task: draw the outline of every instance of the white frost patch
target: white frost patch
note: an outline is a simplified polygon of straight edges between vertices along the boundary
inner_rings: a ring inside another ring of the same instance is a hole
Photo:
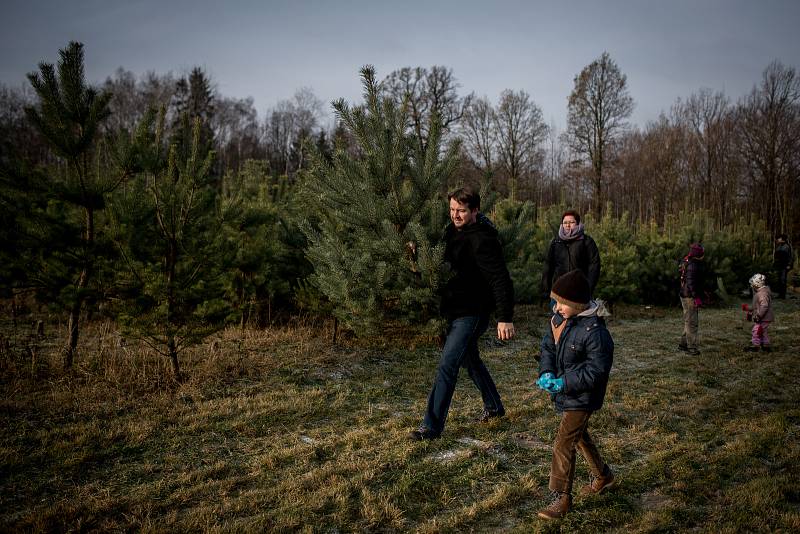
[[[454,461],[463,458],[468,457],[471,453],[471,451],[467,449],[454,449],[452,450],[439,452],[431,456],[430,459],[434,461],[446,463]]]
[[[490,443],[468,437],[463,437],[456,440],[456,441],[465,445],[477,448],[485,449],[489,449],[492,445]]]
[[[514,442],[519,446],[527,449],[536,450],[547,450],[551,448],[551,444],[546,443],[540,439],[535,435],[531,433],[518,433],[513,435]]]
[[[465,445],[470,448],[459,448],[441,452],[435,454],[430,457],[431,460],[441,462],[450,462],[471,456],[474,450],[478,449],[483,450],[502,460],[506,459],[506,455],[502,453],[497,445],[491,443],[468,437],[462,437],[455,440],[458,443]]]

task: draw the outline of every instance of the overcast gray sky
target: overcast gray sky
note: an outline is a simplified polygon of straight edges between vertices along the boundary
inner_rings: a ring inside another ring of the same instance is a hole
[[[545,119],[564,129],[567,101],[576,73],[607,50],[626,76],[636,107],[631,121],[642,126],[674,103],[703,87],[724,91],[734,101],[751,90],[772,59],[797,68],[800,62],[800,0],[674,0],[488,1],[272,0],[258,1],[156,0],[3,0],[0,21],[0,82],[18,87],[40,61],[57,62],[59,49],[73,39],[85,43],[87,79],[99,83],[121,66],[139,75],[149,70],[180,75],[197,65],[206,68],[222,94],[232,97],[253,97],[260,115],[299,88],[307,85],[325,102],[341,97],[351,101],[360,100],[361,88],[357,72],[364,64],[375,64],[380,78],[403,66],[445,65],[452,68],[464,94],[473,91],[496,102],[502,89],[526,90],[543,110]]]

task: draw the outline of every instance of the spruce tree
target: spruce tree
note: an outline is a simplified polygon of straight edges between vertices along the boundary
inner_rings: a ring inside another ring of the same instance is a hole
[[[196,119],[200,122],[199,152],[204,155],[214,147],[214,132],[212,128],[212,122],[216,109],[216,99],[210,79],[200,67],[194,67],[187,77],[180,78],[176,83],[174,103],[171,144],[175,145],[179,157],[183,160],[188,160],[193,149],[193,138]]]
[[[458,145],[453,143],[444,151],[441,146],[442,131],[436,116],[431,119],[429,141],[423,149],[411,134],[407,102],[400,103],[382,96],[373,68],[369,66],[361,70],[365,100],[364,105],[353,107],[340,100],[333,104],[338,120],[355,142],[355,149],[338,146],[330,162],[318,153],[312,156],[312,166],[305,182],[318,221],[304,225],[310,244],[307,254],[315,269],[311,280],[334,305],[336,317],[360,335],[397,325],[426,325],[430,334],[438,327],[438,289],[445,275],[442,266],[444,248],[440,241],[448,209],[440,193],[457,166]]]
[[[137,133],[138,163],[143,171],[115,194],[112,207],[114,236],[125,264],[119,275],[127,298],[117,314],[124,331],[145,341],[155,350],[169,359],[176,380],[181,378],[178,356],[185,349],[196,344],[221,327],[229,311],[223,296],[221,272],[227,267],[226,260],[233,255],[232,247],[219,230],[224,223],[226,213],[209,184],[208,172],[213,158],[213,152],[200,152],[200,120],[195,120],[192,148],[186,159],[180,158],[177,146],[162,143],[164,116],[163,110],[156,127],[152,111]]]

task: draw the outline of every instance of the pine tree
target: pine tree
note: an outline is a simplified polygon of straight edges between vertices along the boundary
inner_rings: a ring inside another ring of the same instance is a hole
[[[271,177],[266,161],[250,160],[245,162],[241,171],[227,174],[222,189],[222,201],[236,215],[227,219],[222,229],[226,239],[235,244],[234,256],[224,278],[229,301],[234,303],[236,317],[242,325],[253,322],[259,324],[271,321],[273,307],[286,308],[290,302],[292,285],[297,279],[307,276],[310,271],[307,261],[303,255],[304,240],[294,220],[293,210],[296,189],[285,176],[277,178]]]
[[[213,157],[213,152],[200,153],[200,120],[195,120],[192,147],[187,159],[180,159],[176,145],[166,147],[162,141],[164,111],[154,129],[154,113],[149,113],[148,118],[137,133],[137,144],[142,147],[138,155],[142,172],[115,195],[113,200],[114,236],[124,260],[124,269],[120,269],[123,285],[127,288],[125,305],[119,312],[118,318],[125,331],[138,337],[169,359],[176,379],[180,380],[181,375],[178,357],[181,352],[220,328],[229,311],[224,301],[221,274],[233,252],[231,244],[226,242],[219,229],[224,223],[226,213],[223,206],[214,203],[218,199],[208,182],[208,173]]]
[[[503,246],[504,257],[514,284],[514,294],[517,302],[534,302],[538,297],[540,281],[535,273],[541,273],[542,263],[542,256],[539,248],[535,245],[541,240],[537,229],[533,203],[529,201],[516,201],[509,199],[504,199],[494,203],[491,218],[497,227],[499,238]],[[484,203],[482,199],[482,208]]]
[[[63,350],[64,368],[71,368],[79,336],[79,322],[84,301],[92,296],[92,283],[97,280],[97,270],[102,261],[103,250],[97,240],[98,219],[105,205],[105,195],[114,190],[129,173],[124,155],[119,161],[124,165],[117,166],[102,143],[99,128],[109,114],[108,105],[111,94],[99,92],[85,83],[83,44],[72,42],[61,51],[57,70],[52,64],[40,63],[39,72],[29,74],[28,78],[38,97],[37,105],[25,108],[28,119],[45,140],[56,157],[57,163],[30,175],[31,194],[37,197],[29,207],[27,239],[37,245],[38,254],[31,270],[35,272],[33,284],[55,303],[65,306],[69,312],[68,339]]]
[[[429,140],[424,150],[410,133],[407,103],[398,104],[390,98],[382,98],[373,67],[366,67],[361,70],[366,100],[364,106],[350,107],[342,99],[333,104],[340,122],[355,141],[356,151],[338,146],[330,163],[318,153],[313,155],[311,169],[305,183],[319,218],[316,225],[309,223],[304,227],[310,241],[307,254],[315,269],[311,280],[334,305],[336,316],[357,333],[369,333],[393,324],[425,324],[432,330],[439,325],[433,318],[438,308],[437,291],[444,275],[442,267],[443,245],[439,243],[446,218],[446,205],[439,193],[457,166],[458,145],[453,142],[444,152],[441,147],[441,129],[435,116],[431,122]]]
[[[176,83],[171,144],[175,145],[179,156],[184,161],[188,159],[193,149],[194,126],[197,119],[200,124],[199,153],[205,154],[214,148],[214,132],[211,125],[213,117],[216,111],[216,99],[210,79],[200,67],[194,67],[187,77],[180,78]]]

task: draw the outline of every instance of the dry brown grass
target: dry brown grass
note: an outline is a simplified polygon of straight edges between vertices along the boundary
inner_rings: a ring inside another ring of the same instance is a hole
[[[620,475],[622,486],[610,495],[576,501],[575,511],[562,523],[540,523],[534,511],[545,502],[550,449],[557,421],[547,398],[533,388],[536,346],[544,318],[539,308],[518,309],[519,338],[503,345],[486,338],[483,353],[506,402],[508,417],[482,426],[471,421],[480,411],[479,396],[465,375],[459,382],[445,437],[432,443],[411,443],[405,433],[419,423],[439,354],[435,347],[354,342],[330,345],[330,324],[319,327],[308,321],[266,330],[229,328],[183,355],[184,383],[173,382],[167,361],[132,340],[122,341],[112,322],[96,322],[85,327],[74,371],[62,373],[57,351],[63,332],[50,323],[42,340],[25,328],[2,327],[9,345],[0,358],[0,421],[5,431],[0,441],[0,530],[287,531],[390,531],[453,532],[608,531],[641,532],[691,530],[722,532],[800,530],[800,419],[797,356],[800,345],[800,304],[795,300],[779,303],[772,334],[776,349],[771,355],[741,353],[748,339],[734,307],[702,311],[703,354],[697,359],[674,350],[680,328],[678,310],[623,308],[609,324],[618,347],[606,405],[591,421],[604,454]],[[579,464],[577,478],[586,478],[586,466]],[[34,362],[25,347],[35,348]]]

